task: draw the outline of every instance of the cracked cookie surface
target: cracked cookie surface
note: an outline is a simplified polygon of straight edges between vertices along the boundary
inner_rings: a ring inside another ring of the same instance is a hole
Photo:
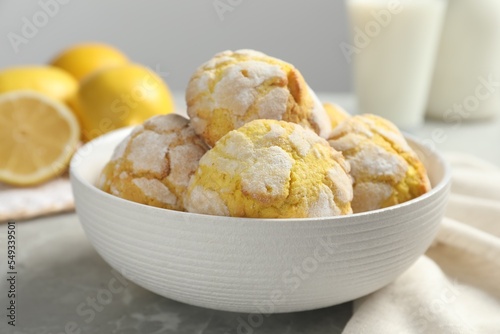
[[[282,120],[299,124],[312,129],[317,133],[325,137],[329,134],[331,127],[328,117],[323,107],[298,70],[290,64],[283,61],[253,50],[238,50],[221,52],[199,67],[191,78],[186,91],[187,111],[195,130],[206,142],[209,146],[213,146],[223,135],[255,119],[269,119]]]
[[[424,166],[396,126],[381,117],[369,114],[354,116],[343,121],[331,133],[328,140],[331,146],[342,153],[350,164],[353,181],[354,197],[352,203],[354,213],[363,212],[391,206],[408,201],[421,195],[430,190],[430,183]]]
[[[164,208],[184,211],[183,197],[191,177],[198,166],[199,159],[207,150],[206,146],[189,125],[188,120],[179,115],[170,114],[157,116],[149,119],[142,125],[136,127],[129,136],[117,146],[111,159],[102,172],[97,184],[102,190],[119,197],[143,204]]]
[[[189,186],[186,201],[186,209],[191,212],[225,216],[264,218],[300,218],[342,215],[352,213],[350,203],[352,199],[352,180],[348,174],[349,168],[341,153],[329,146],[327,141],[310,130],[293,123],[273,120],[255,120],[237,129],[230,132],[220,139],[213,148],[204,155]]]

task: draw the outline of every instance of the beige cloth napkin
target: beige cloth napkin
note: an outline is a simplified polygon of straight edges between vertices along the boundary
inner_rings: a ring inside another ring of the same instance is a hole
[[[63,176],[35,187],[11,187],[0,183],[0,222],[11,221],[17,221],[74,209],[74,204],[70,182],[67,176]]]
[[[428,333],[449,334],[476,333],[481,334],[500,333],[500,168],[468,156],[448,155],[447,157],[453,168],[453,181],[449,205],[439,232],[432,246],[412,267],[387,287],[354,302],[354,313],[343,333],[348,334],[382,333],[386,334],[397,333]]]

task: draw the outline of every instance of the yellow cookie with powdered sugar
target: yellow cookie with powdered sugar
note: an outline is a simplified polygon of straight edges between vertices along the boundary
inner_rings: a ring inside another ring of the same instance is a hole
[[[196,132],[211,146],[228,132],[256,119],[271,119],[288,121],[313,129],[316,133],[326,137],[332,128],[323,107],[298,70],[292,65],[283,61],[252,50],[239,50],[234,52],[228,51],[217,54],[210,60],[198,68],[190,80],[186,93],[187,111]]]
[[[224,216],[264,218],[296,218],[344,215],[352,213],[350,202],[352,198],[352,180],[348,173],[349,167],[341,153],[330,147],[327,141],[308,129],[293,123],[273,120],[254,120],[235,130],[229,132],[216,143],[214,147],[205,154],[200,161],[199,166],[189,186],[185,203],[187,211],[192,212]]]
[[[135,128],[131,134],[118,145],[110,161],[104,168],[98,181],[97,186],[103,190],[116,196],[136,202],[144,204],[163,208],[184,211],[183,198],[191,177],[197,169],[199,160],[208,149],[202,139],[197,136],[184,117],[174,114],[169,114],[152,117],[143,124]]]
[[[329,137],[329,142],[333,148],[342,152],[344,156],[350,164],[353,181],[354,197],[352,203],[354,213],[367,211],[387,207],[408,201],[421,195],[430,190],[430,186],[425,167],[416,154],[407,143],[404,137],[395,125],[387,120],[374,115],[366,114],[351,117],[345,120],[334,129]]]

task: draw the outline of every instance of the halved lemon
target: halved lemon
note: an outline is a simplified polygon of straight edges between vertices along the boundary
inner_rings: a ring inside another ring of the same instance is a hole
[[[15,91],[7,93],[0,94],[0,181],[8,184],[25,186],[41,183],[62,173],[66,170],[68,163],[78,144],[80,136],[80,129],[76,118],[69,108],[59,102],[40,93],[32,91]]]

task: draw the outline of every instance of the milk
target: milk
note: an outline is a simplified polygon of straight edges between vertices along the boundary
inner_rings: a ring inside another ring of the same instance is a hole
[[[448,8],[438,55],[427,112],[431,116],[447,121],[454,121],[469,119],[486,118],[500,112],[500,0],[449,0]]]
[[[359,112],[377,114],[389,119],[401,127],[407,129],[418,127],[423,121],[443,21],[447,2],[439,0],[347,0],[353,37],[352,54],[355,90],[357,94]]]

